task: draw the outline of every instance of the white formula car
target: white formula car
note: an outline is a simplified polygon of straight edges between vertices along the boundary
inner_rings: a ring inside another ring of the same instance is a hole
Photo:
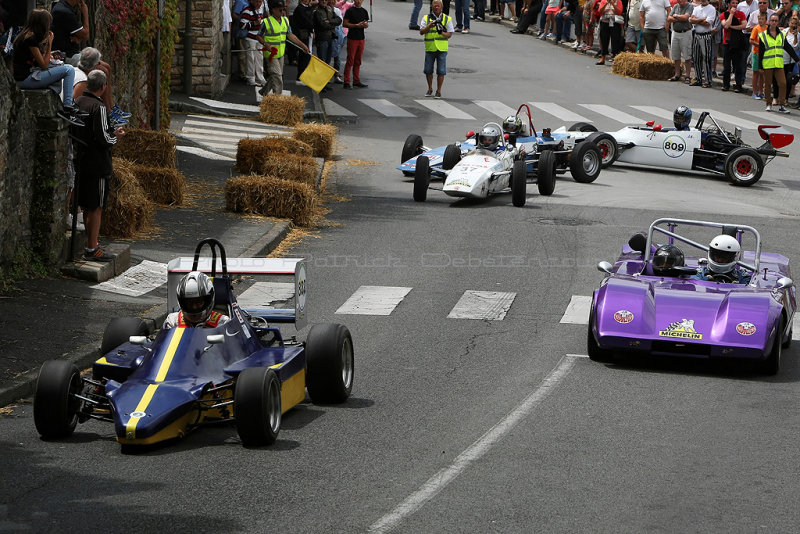
[[[759,136],[766,141],[756,149],[747,145],[741,139],[741,128],[736,127],[733,132],[727,131],[707,112],[701,112],[695,126],[685,130],[663,127],[653,121],[647,122],[645,126],[629,126],[614,132],[598,132],[591,124],[577,123],[570,129],[581,130],[585,141],[593,142],[601,149],[603,169],[617,162],[678,169],[700,171],[725,176],[733,185],[748,186],[755,184],[761,177],[765,166],[776,156],[789,157],[788,153],[777,150],[793,142],[793,134],[783,127],[775,125],[762,125],[758,127]]]

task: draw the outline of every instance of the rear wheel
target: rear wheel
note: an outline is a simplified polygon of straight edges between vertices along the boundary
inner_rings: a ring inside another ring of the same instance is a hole
[[[526,191],[527,187],[526,168],[526,164],[525,160],[516,160],[513,165],[511,177],[512,202],[515,207],[523,207],[526,202]]]
[[[607,133],[601,132],[595,132],[587,137],[581,144],[586,143],[594,143],[600,150],[602,158],[601,161],[601,167],[606,168],[613,164],[617,159],[619,155],[619,150],[618,145],[614,137]]]
[[[770,354],[762,364],[762,371],[768,375],[776,375],[780,369],[780,363],[782,351],[782,339],[785,326],[784,325],[784,320],[782,317],[779,322],[771,350]]]
[[[597,128],[593,125],[589,123],[585,122],[577,122],[568,128],[568,131],[589,132],[598,132]]]
[[[100,351],[104,355],[113,350],[122,344],[129,341],[130,336],[146,336],[148,333],[147,324],[142,319],[135,317],[120,317],[111,320],[108,324],[103,335]]]
[[[764,163],[759,153],[754,149],[750,147],[740,147],[731,151],[728,155],[725,161],[725,173],[727,178],[733,185],[742,186],[750,186],[754,184],[761,178],[764,168]]]
[[[417,156],[423,152],[423,140],[418,134],[410,134],[407,138],[404,144],[401,155],[401,164]],[[403,174],[409,176],[413,174],[407,171],[403,171]]]
[[[33,412],[35,425],[37,430],[43,439],[55,439],[67,437],[73,433],[78,421],[78,415],[84,403],[74,395],[80,394],[81,380],[77,367],[72,363],[62,360],[50,360],[43,363],[38,376],[35,388],[33,404]]]
[[[430,177],[429,158],[425,156],[419,156],[416,161],[416,165],[414,179],[414,184],[413,197],[416,202],[424,202],[427,197],[427,193],[430,182]]]
[[[282,414],[280,382],[274,370],[261,367],[245,368],[239,375],[235,384],[234,397],[234,415],[237,431],[244,446],[258,446],[269,445],[275,442],[280,430]]]
[[[539,157],[537,167],[537,186],[540,194],[546,196],[552,195],[555,189],[556,169],[556,155],[551,151],[543,151]]]
[[[581,183],[590,183],[596,180],[600,173],[601,169],[601,162],[602,158],[600,149],[595,145],[585,141],[576,146],[570,154],[569,164],[572,176],[575,181]]]
[[[446,146],[443,156],[442,165],[443,170],[449,170],[453,168],[460,161],[461,157],[461,149],[454,144],[451,144]]]
[[[330,323],[314,325],[310,330],[306,342],[307,373],[306,384],[310,398],[315,403],[342,403],[350,396],[352,390],[354,374],[354,354],[352,338],[350,332],[344,325]]]

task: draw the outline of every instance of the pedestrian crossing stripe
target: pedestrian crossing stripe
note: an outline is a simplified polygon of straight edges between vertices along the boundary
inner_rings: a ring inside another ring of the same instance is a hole
[[[510,292],[482,291],[467,290],[462,296],[447,316],[446,318],[461,319],[493,320],[491,321],[503,320],[515,299],[516,293]]]
[[[439,100],[433,100],[427,99],[425,100],[416,100],[417,103],[423,106],[447,119],[460,119],[475,120],[473,116],[460,110],[453,105],[445,101]]]
[[[165,284],[167,277],[167,264],[148,260],[144,260],[139,264],[131,267],[121,274],[111,279],[95,285],[91,288],[113,293],[135,297],[143,295]]]
[[[359,101],[387,117],[416,117],[413,114],[392,103],[385,99],[359,99]]]
[[[489,112],[496,117],[503,117],[514,116],[517,110],[497,101],[486,101],[478,100],[472,102],[475,104]]]
[[[580,121],[583,122],[591,122],[591,120],[585,117],[567,109],[558,104],[549,102],[530,102],[534,107],[543,111],[563,121],[574,122]]]
[[[646,121],[610,106],[602,104],[579,104],[580,106],[595,112],[618,122],[625,124],[644,124]]]
[[[239,140],[246,138],[259,138],[272,135],[290,136],[292,132],[292,128],[274,125],[267,125],[251,120],[195,115],[188,115],[180,129],[174,132],[177,137],[187,140],[202,146],[198,147],[175,147],[179,150],[210,159],[220,159],[222,158],[208,155],[216,153],[227,159],[237,153]]]
[[[219,109],[241,111],[259,114],[259,106],[252,105],[232,103],[197,97],[189,97],[193,100],[213,108]]]
[[[573,295],[560,321],[561,324],[588,324],[588,320],[592,298],[591,296],[583,296]]]
[[[339,314],[373,315],[388,316],[405,297],[410,292],[412,288],[408,287],[362,286],[334,313]]]
[[[199,147],[181,146],[176,146],[176,150],[182,152],[187,153],[208,159],[224,161],[235,161],[235,158],[228,156],[209,151]]]
[[[762,111],[758,112],[748,111],[743,112],[749,115],[761,119],[761,124],[769,124],[776,123],[794,128],[800,130],[800,121],[786,117],[785,115],[779,113]]]

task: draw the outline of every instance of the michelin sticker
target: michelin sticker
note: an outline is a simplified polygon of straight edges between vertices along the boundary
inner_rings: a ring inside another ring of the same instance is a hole
[[[662,337],[679,338],[696,340],[700,340],[704,337],[702,334],[697,332],[694,328],[695,321],[692,319],[687,319],[683,318],[681,321],[672,323],[664,330],[659,331],[659,336]]]
[[[686,149],[686,142],[681,136],[672,134],[666,137],[663,143],[663,149],[666,155],[671,158],[677,158],[683,155]]]

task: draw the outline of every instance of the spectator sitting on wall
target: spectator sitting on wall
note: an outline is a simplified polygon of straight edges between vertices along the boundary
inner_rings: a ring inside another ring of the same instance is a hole
[[[76,99],[85,92],[87,85],[87,77],[88,73],[94,70],[100,70],[105,73],[102,67],[101,55],[100,51],[92,47],[86,47],[80,53],[75,74],[73,96]],[[112,92],[110,84],[106,84],[99,96],[101,97],[109,113],[109,121],[116,125],[126,125],[131,114],[123,112],[117,105],[112,105],[113,101]]]

